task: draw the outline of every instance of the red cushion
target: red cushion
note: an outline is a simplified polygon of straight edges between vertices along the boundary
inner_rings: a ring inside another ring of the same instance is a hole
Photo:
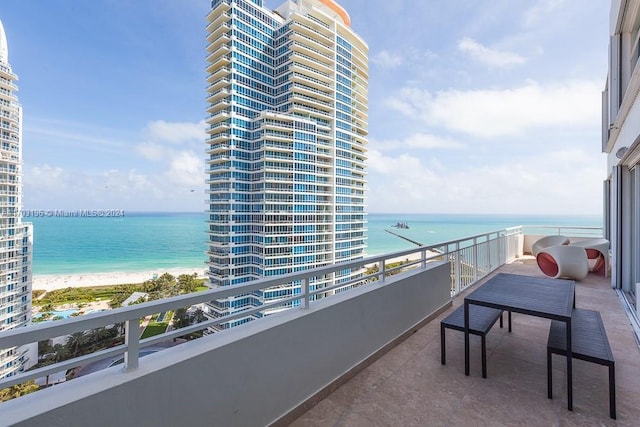
[[[605,261],[604,256],[599,255],[591,270],[591,271],[604,276],[606,276],[605,265]]]
[[[587,258],[590,259],[594,259],[598,258],[601,254],[598,250],[594,249],[586,249]]]
[[[539,267],[542,272],[546,275],[550,277],[555,277],[558,273],[558,266],[555,260],[552,256],[544,252],[542,252],[537,255],[536,260]]]

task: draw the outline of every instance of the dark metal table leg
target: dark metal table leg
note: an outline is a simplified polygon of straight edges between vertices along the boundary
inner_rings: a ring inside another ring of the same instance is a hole
[[[469,340],[469,304],[465,299],[464,306],[464,325],[465,331],[464,329],[465,339],[465,375],[469,376],[470,370],[470,359],[469,350],[470,352],[469,345],[470,345]]]
[[[567,379],[567,390],[568,410],[572,411],[573,404],[572,381],[572,345],[571,334],[572,328],[571,319],[569,318],[566,323],[566,339]]]

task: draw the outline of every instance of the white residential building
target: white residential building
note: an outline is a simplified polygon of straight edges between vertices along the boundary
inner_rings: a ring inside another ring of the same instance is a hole
[[[208,116],[207,169],[209,227],[208,274],[213,286],[231,286],[262,278],[288,274],[312,268],[363,258],[366,251],[366,220],[365,205],[368,99],[368,46],[352,29],[348,13],[332,0],[288,0],[273,11],[265,8],[263,0],[212,0],[207,29]],[[208,314],[218,317],[257,307],[301,292],[301,283],[295,281],[263,292],[212,302]],[[360,275],[361,271],[348,269],[329,276],[314,278],[311,289],[338,285]],[[229,322],[223,326],[233,326],[280,309],[276,308]]]
[[[31,322],[32,240],[32,224],[22,222],[22,109],[16,97],[18,76],[13,73],[8,60],[8,45],[3,25],[0,20],[0,243],[0,331],[27,325]],[[7,377],[21,371],[37,362],[37,347],[31,345],[0,351],[0,378]]]

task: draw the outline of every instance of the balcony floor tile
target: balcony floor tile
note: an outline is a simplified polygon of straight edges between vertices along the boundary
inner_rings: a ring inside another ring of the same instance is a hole
[[[553,399],[547,399],[546,376],[546,344],[550,320],[513,313],[513,333],[508,333],[506,315],[503,329],[496,325],[487,336],[487,380],[481,377],[480,338],[471,336],[471,376],[464,376],[464,335],[457,331],[446,329],[447,365],[440,364],[440,320],[463,302],[462,295],[454,298],[452,307],[385,354],[345,384],[293,422],[291,426],[446,426],[459,425],[490,426],[635,426],[640,418],[640,350],[620,299],[607,278],[591,274],[583,281],[576,283],[576,306],[600,311],[616,361],[616,379],[617,421],[609,418],[608,395],[608,371],[606,367],[574,359],[574,411],[566,410],[566,367],[564,358],[553,355]],[[543,277],[533,258],[525,258],[499,268],[497,272],[502,272]]]

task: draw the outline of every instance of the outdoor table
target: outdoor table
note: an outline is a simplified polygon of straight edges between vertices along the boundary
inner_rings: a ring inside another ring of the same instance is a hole
[[[477,289],[464,298],[465,342],[465,375],[469,375],[470,368],[469,345],[469,305],[473,304],[561,321],[566,323],[566,349],[568,410],[572,410],[572,381],[571,320],[573,309],[575,305],[575,282],[570,280],[553,279],[503,273],[499,273]]]

